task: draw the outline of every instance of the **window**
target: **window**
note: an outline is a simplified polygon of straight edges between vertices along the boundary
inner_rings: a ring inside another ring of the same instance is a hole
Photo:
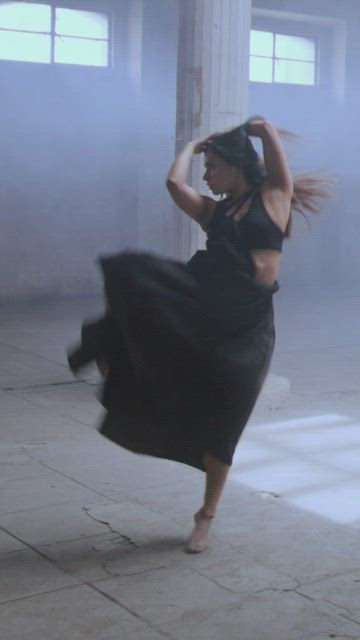
[[[250,40],[250,81],[270,83],[287,83],[305,85],[316,85],[316,59],[317,51],[315,39],[257,30],[252,30]]]
[[[6,2],[0,1],[0,59],[44,63],[60,63],[104,67],[109,66],[110,43],[109,38],[109,16],[105,14],[57,7],[52,4],[43,4],[27,2]]]

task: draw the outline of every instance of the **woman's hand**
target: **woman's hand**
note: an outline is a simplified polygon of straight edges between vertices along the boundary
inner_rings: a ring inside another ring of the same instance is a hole
[[[247,135],[257,137],[261,137],[264,131],[266,124],[265,118],[261,116],[254,116],[247,120],[245,124],[245,128]]]
[[[274,128],[280,137],[291,141],[294,140],[299,140],[299,137],[295,134],[284,129],[275,128],[271,123],[261,116],[254,116],[245,122],[245,127],[247,135],[255,137],[261,137],[266,134],[266,129],[270,127]]]
[[[266,179],[264,183],[270,190],[283,193],[290,203],[293,192],[293,180],[292,176],[278,130],[267,120],[260,116],[253,116],[245,124],[246,133],[250,136],[259,137],[262,143],[265,167],[266,171]]]
[[[208,144],[220,133],[216,132],[204,137],[194,140],[190,143],[192,145],[193,149],[193,154],[199,154],[205,152]]]
[[[207,136],[196,139],[186,144],[184,148],[180,151],[171,167],[167,177],[166,184],[168,190],[172,198],[179,208],[189,215],[192,219],[199,223],[202,228],[206,229],[215,209],[216,201],[199,193],[191,186],[187,183],[189,170],[194,154],[199,154],[205,151],[209,143],[217,134],[212,134]]]

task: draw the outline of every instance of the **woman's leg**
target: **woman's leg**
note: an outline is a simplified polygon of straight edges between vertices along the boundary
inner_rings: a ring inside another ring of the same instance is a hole
[[[206,550],[209,529],[215,514],[218,503],[223,491],[230,467],[209,454],[204,455],[204,465],[206,473],[206,483],[203,507],[194,515],[195,526],[185,549],[190,553],[198,553]]]

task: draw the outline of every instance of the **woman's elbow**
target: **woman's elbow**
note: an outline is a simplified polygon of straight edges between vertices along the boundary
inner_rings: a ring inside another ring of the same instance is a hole
[[[173,194],[177,192],[179,188],[179,184],[177,180],[169,176],[168,176],[166,180],[166,187],[170,194]]]

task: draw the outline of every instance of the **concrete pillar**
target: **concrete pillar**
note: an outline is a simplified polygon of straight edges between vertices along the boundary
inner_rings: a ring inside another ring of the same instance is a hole
[[[251,0],[180,0],[178,72],[177,130],[176,138],[177,151],[191,139],[240,124],[248,116],[248,86],[249,46],[251,19]],[[176,246],[178,257],[186,260],[203,242],[203,235],[199,227],[184,216],[176,214]],[[194,187],[206,194],[206,187],[201,182],[203,157],[193,161],[191,180]]]

